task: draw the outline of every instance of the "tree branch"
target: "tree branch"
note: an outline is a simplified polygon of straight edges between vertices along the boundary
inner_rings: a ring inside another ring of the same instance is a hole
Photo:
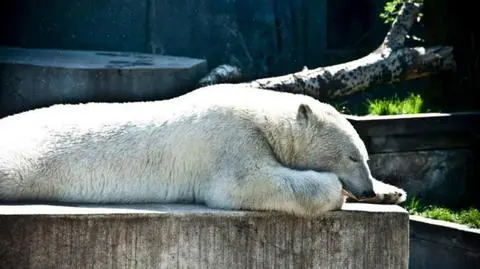
[[[408,2],[403,5],[398,14],[384,40],[379,49],[389,48],[393,50],[398,49],[404,46],[405,39],[408,34],[420,11],[422,6],[421,4],[411,3]]]
[[[198,87],[202,87],[215,84],[226,83],[235,83],[240,81],[242,77],[242,73],[240,69],[234,66],[225,64],[217,67],[212,70],[196,84]]]
[[[250,86],[265,89],[305,94],[321,100],[326,100],[352,94],[372,86],[419,78],[440,72],[454,70],[456,66],[452,47],[442,46],[425,48],[421,47],[409,48],[404,46],[405,39],[421,8],[421,4],[405,3],[402,7],[397,17],[393,23],[383,42],[378,49],[362,58],[346,63],[309,70],[305,70],[292,74],[277,77],[260,79],[248,83]]]
[[[379,84],[392,83],[404,80],[413,79],[432,74],[438,72],[451,70],[455,68],[455,62],[453,56],[451,47],[438,47],[426,48],[419,47],[415,48],[403,48],[392,51],[385,54],[381,51],[376,51],[363,58],[350,62],[332,66],[310,70],[306,70],[296,73],[278,77],[272,78],[259,79],[249,83],[253,87],[265,89],[305,94],[321,100],[329,99],[352,94],[362,89],[364,89],[374,84]]]
[[[457,66],[452,52],[454,48],[447,46],[441,46],[425,48],[421,47],[410,48],[404,46],[405,40],[408,33],[418,15],[422,6],[414,3],[404,3],[381,45],[373,52],[359,59],[341,64],[309,70],[305,69],[296,73],[276,77],[264,78],[241,84],[258,88],[271,90],[305,94],[320,100],[326,100],[352,94],[375,85],[393,83],[404,80],[415,79],[440,72],[454,70]],[[238,79],[238,72],[231,68],[220,68],[220,70],[215,70],[204,79],[202,85],[232,82],[230,78]]]

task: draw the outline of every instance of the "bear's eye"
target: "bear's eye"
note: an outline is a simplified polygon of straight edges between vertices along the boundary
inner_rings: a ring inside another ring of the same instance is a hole
[[[349,156],[349,159],[353,162],[358,162],[360,161],[356,158],[352,156]]]

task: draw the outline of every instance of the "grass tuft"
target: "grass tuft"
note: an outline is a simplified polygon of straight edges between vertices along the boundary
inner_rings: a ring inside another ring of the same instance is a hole
[[[419,200],[415,198],[411,198],[406,201],[405,206],[406,210],[411,214],[433,219],[441,220],[464,225],[471,228],[480,228],[480,210],[473,208],[464,209],[456,211],[454,210],[442,207],[430,205],[425,205]]]
[[[411,114],[415,114],[423,112],[423,100],[420,95],[411,93],[405,99],[401,99],[397,97],[390,99],[376,99],[367,101],[367,108],[368,114],[373,115],[392,115]]]

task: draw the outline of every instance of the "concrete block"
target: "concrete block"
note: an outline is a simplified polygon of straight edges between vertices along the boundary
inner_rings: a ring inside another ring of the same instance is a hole
[[[60,103],[75,103],[93,101],[136,101],[166,99],[180,95],[195,87],[196,83],[207,73],[207,65],[205,60],[188,58],[123,52],[87,51],[32,49],[0,47],[0,104],[2,116],[39,107]]]
[[[331,212],[316,218],[299,218],[278,213],[243,211],[226,211],[191,205],[131,205],[127,206],[93,205],[0,205],[0,268],[7,268],[179,268],[220,268],[224,269],[251,268],[330,268],[407,269],[409,256],[409,216],[400,206],[382,205],[347,204],[343,211]]]

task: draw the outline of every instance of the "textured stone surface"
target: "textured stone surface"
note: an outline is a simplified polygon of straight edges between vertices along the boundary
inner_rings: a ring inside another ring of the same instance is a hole
[[[74,103],[92,101],[127,101],[165,99],[179,95],[194,87],[200,78],[206,74],[207,69],[205,60],[188,58],[136,53],[93,51],[78,51],[12,48],[0,47],[0,111],[2,116],[38,107],[59,103]]]
[[[474,193],[472,189],[473,169],[472,154],[470,150],[464,149],[456,150],[443,150],[399,152],[371,154],[369,163],[373,175],[378,179],[395,185],[404,188],[411,197],[415,196],[427,202],[432,202],[450,206],[461,206],[470,203]]]
[[[46,0],[41,2],[33,0],[3,0],[0,12],[0,29],[2,33],[0,45],[36,48],[45,48],[87,50],[132,51],[201,58],[208,60],[210,69],[222,64],[237,64],[245,70],[248,75],[255,76],[275,75],[281,73],[299,71],[305,64],[311,68],[333,64],[356,58],[376,48],[384,36],[388,27],[377,16],[384,4],[380,1],[361,1],[357,4],[344,0],[335,5],[325,0],[143,0],[136,1],[118,0],[84,0],[80,1]],[[348,46],[328,46],[328,40],[334,40],[338,37],[346,38]],[[363,12],[355,12],[351,5],[361,6]],[[358,26],[367,20],[368,22],[360,31]],[[339,14],[333,17],[327,14]],[[330,31],[327,35],[327,25]]]
[[[75,1],[51,0],[42,3],[30,0],[8,0],[2,6],[5,13],[0,13],[0,28],[3,34],[1,45],[37,48],[50,48],[84,50],[135,51],[207,59],[211,69],[223,63],[237,64],[245,70],[248,75],[263,75],[274,72],[300,69],[304,63],[305,46],[308,41],[304,28],[315,34],[314,41],[326,36],[324,28],[317,27],[326,25],[325,4],[320,5],[315,2],[327,2],[323,0],[244,0],[240,1],[222,0],[142,0],[138,1],[92,0]],[[314,48],[316,52],[324,50],[323,43],[313,43],[308,46]],[[308,9],[310,13],[311,18],[306,18]]]
[[[450,207],[480,206],[480,200],[476,192],[480,186],[478,179],[479,168],[480,128],[480,112],[465,112],[461,113],[425,113],[409,115],[377,116],[358,116],[346,115],[359,133],[366,145],[371,157],[370,165],[374,176],[386,182],[405,188],[410,197],[416,196],[428,203],[436,203]]]
[[[410,216],[410,253],[409,268],[414,269],[440,269],[463,268],[479,268],[480,262],[480,230],[467,228],[465,226],[443,221],[429,219],[417,216]]]
[[[138,205],[127,208],[119,206],[92,206],[4,205],[0,209],[0,268],[213,268],[335,268],[408,269],[408,214],[398,206],[349,204],[340,212],[330,212],[318,218],[305,219],[273,213],[216,210],[197,206]]]
[[[252,76],[254,71],[257,75],[266,75],[271,61],[279,52],[276,48],[276,41],[274,5],[271,0],[217,1],[201,0],[186,0],[174,1],[154,0],[154,13],[152,35],[154,44],[157,48],[157,52],[191,57],[208,59],[209,68],[214,68],[219,65],[226,63],[239,66],[247,76]],[[170,26],[175,20],[175,27]],[[291,2],[303,2],[297,0]]]

